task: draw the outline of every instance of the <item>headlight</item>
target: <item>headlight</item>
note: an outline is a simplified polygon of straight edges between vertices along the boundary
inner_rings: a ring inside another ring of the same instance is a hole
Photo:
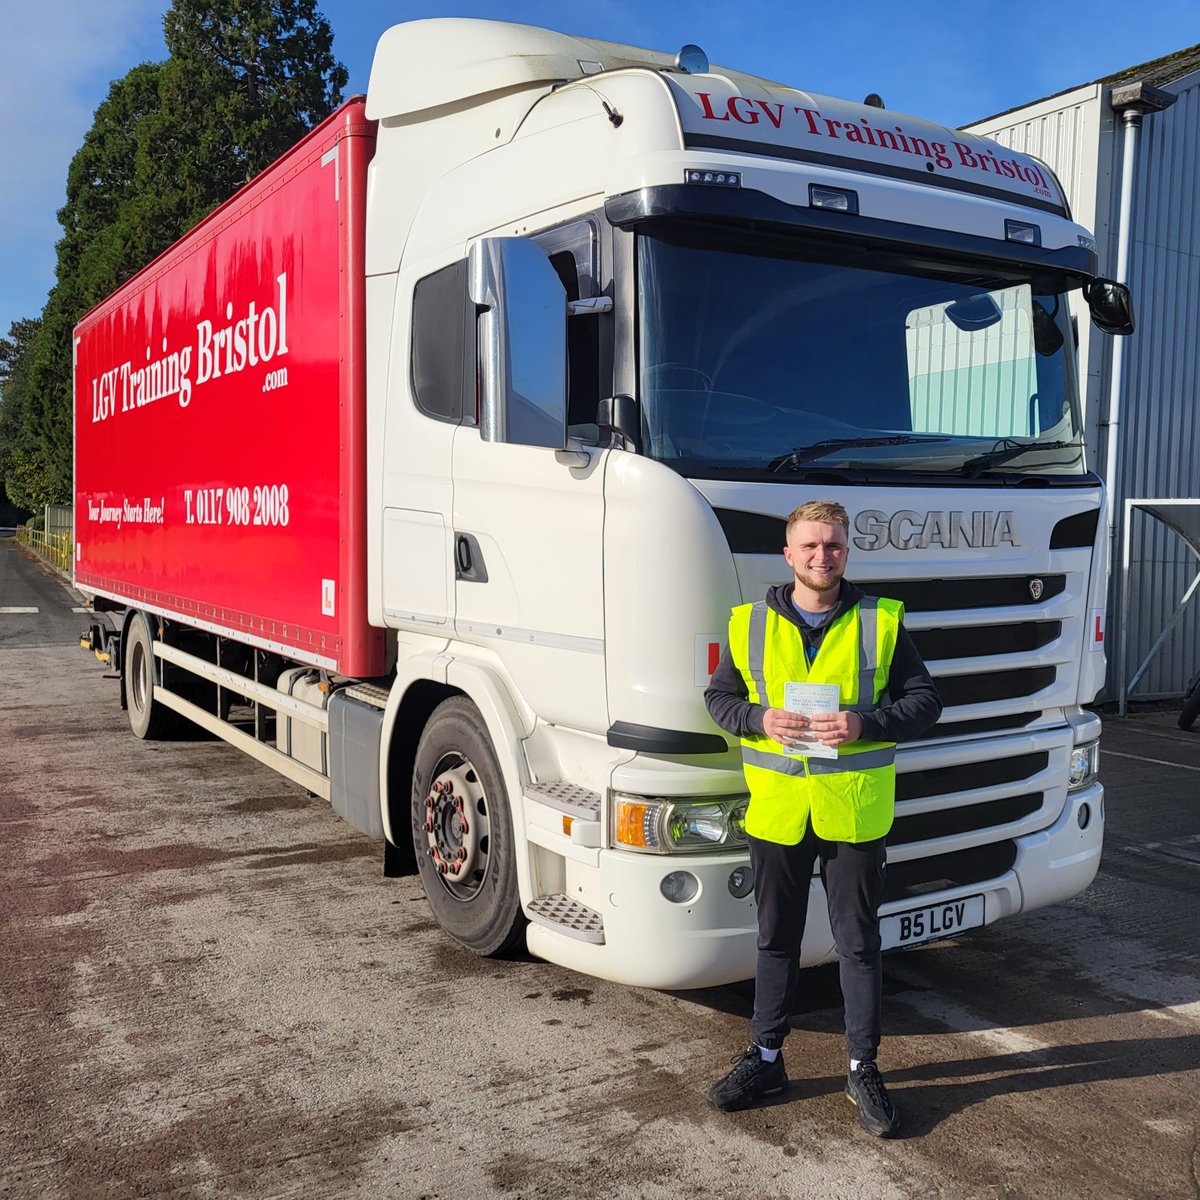
[[[614,792],[612,796],[613,844],[617,847],[662,854],[744,849],[746,845],[745,820],[748,798],[744,795],[681,799],[646,797]]]
[[[1099,770],[1099,742],[1094,742],[1087,745],[1076,747],[1071,753],[1068,783],[1068,791],[1075,791],[1094,782]]]

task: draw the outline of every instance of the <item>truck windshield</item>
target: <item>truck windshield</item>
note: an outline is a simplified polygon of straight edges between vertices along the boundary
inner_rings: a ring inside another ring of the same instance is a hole
[[[1002,474],[1080,476],[1085,473],[1071,321],[1057,282],[962,261],[941,262],[924,253],[884,254],[860,246],[841,251],[777,236],[728,236],[685,224],[663,224],[638,238],[639,376],[645,453],[688,475],[784,478],[799,471],[845,469],[865,476],[907,474],[986,478]]]

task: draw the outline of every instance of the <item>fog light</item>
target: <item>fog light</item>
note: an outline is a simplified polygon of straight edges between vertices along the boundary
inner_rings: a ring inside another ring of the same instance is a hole
[[[688,903],[698,896],[700,889],[699,879],[688,871],[675,871],[665,876],[660,883],[660,889],[664,897],[670,902],[680,904]]]
[[[1078,825],[1081,830],[1086,830],[1090,824],[1091,816],[1091,809],[1089,804],[1085,802],[1080,805],[1077,814]]]
[[[729,892],[736,898],[744,898],[753,890],[754,880],[753,868],[747,866],[736,867],[730,874],[727,885]]]

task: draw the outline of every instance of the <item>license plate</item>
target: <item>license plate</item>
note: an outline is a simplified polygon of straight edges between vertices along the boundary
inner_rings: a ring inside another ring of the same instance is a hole
[[[985,912],[983,895],[977,895],[930,905],[882,917],[880,923],[883,949],[889,949],[910,946],[954,935],[965,930],[983,926]]]

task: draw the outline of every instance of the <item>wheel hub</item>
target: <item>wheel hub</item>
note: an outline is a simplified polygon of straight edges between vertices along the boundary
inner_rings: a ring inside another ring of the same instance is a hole
[[[452,894],[464,900],[472,897],[481,885],[488,869],[489,830],[485,795],[477,773],[468,759],[454,755],[438,764],[425,800],[424,828],[427,842],[426,851],[444,887]]]

